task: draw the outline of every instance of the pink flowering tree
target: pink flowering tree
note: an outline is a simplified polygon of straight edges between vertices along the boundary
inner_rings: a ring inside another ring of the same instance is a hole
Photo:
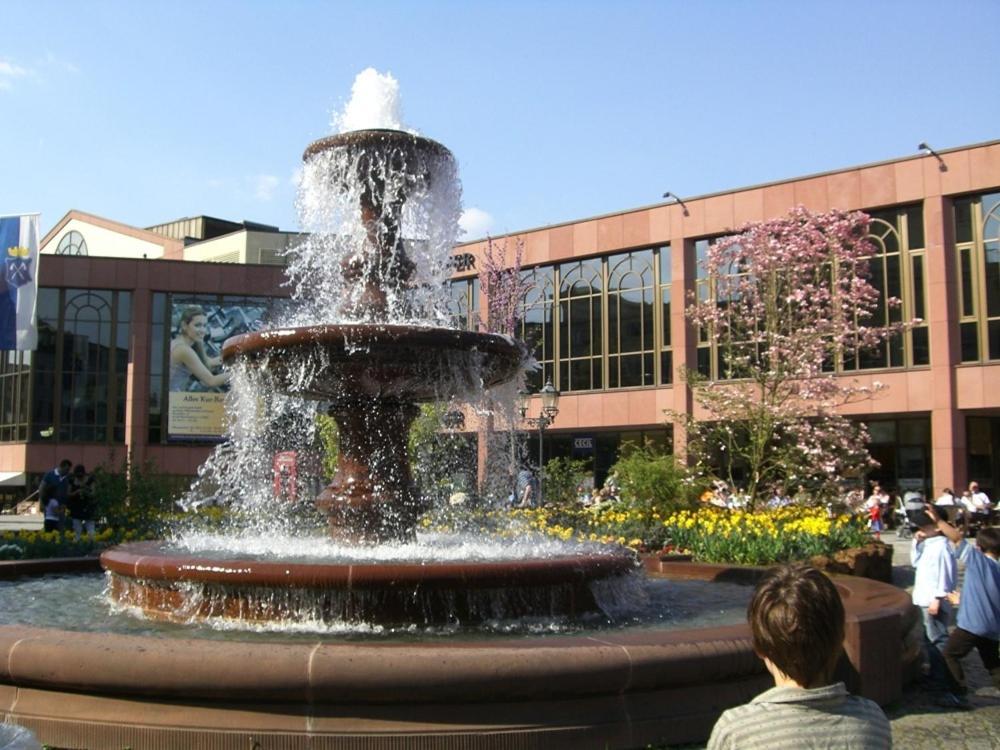
[[[487,244],[482,257],[479,271],[480,287],[486,302],[486,309],[480,324],[481,329],[488,332],[514,336],[520,310],[531,285],[521,275],[524,241],[520,238],[515,239],[512,262],[507,265],[507,239],[499,242],[487,236]]]
[[[525,297],[534,285],[522,275],[524,240],[516,237],[508,264],[508,246],[506,238],[499,241],[487,236],[487,244],[480,259],[479,272],[480,287],[484,304],[479,323],[480,330],[515,337],[523,311]],[[488,390],[478,411],[485,416],[479,423],[479,443],[485,446],[485,465],[480,490],[483,494],[504,497],[514,488],[514,469],[524,448],[524,433],[517,430],[517,416],[512,409],[514,392],[525,385],[523,373],[510,384],[501,387],[497,393]]]
[[[849,420],[836,411],[844,404],[871,397],[882,385],[866,386],[850,375],[838,374],[845,357],[852,361],[860,350],[877,347],[889,336],[900,334],[906,324],[882,325],[877,322],[880,292],[869,281],[868,257],[876,250],[867,238],[870,218],[863,213],[836,211],[818,215],[798,206],[783,218],[749,225],[711,245],[702,264],[708,280],[707,292],[693,297],[686,312],[703,339],[715,344],[718,364],[715,379],[694,370],[685,377],[705,417],[698,419],[677,415],[688,423],[688,456],[700,475],[740,488],[754,505],[780,486],[788,495],[804,494],[815,501],[838,498],[847,479],[858,479],[875,464],[866,450],[868,434],[863,423]],[[891,308],[900,305],[899,299],[881,300]]]

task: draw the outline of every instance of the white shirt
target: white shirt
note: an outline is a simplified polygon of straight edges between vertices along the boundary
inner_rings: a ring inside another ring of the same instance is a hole
[[[913,540],[911,552],[911,563],[915,569],[915,575],[912,600],[916,606],[928,607],[934,599],[943,598],[956,587],[957,564],[947,538],[941,534],[921,541]]]
[[[60,505],[59,501],[55,498],[50,498],[46,504],[45,509],[45,515],[44,513],[45,520],[57,521],[61,520]]]
[[[934,504],[940,506],[955,506],[955,498],[953,494],[949,493],[943,493],[935,500]]]
[[[991,506],[991,502],[986,494],[981,491],[979,491],[972,494],[971,500],[974,510],[981,511],[989,510]]]

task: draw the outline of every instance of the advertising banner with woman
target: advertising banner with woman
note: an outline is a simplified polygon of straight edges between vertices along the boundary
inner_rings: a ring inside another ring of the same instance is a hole
[[[229,374],[221,365],[221,349],[224,341],[233,336],[259,329],[269,310],[268,305],[238,305],[187,300],[174,296],[170,306],[171,337],[169,347],[168,440],[205,440],[220,439],[225,432],[224,413],[225,392],[228,388]]]

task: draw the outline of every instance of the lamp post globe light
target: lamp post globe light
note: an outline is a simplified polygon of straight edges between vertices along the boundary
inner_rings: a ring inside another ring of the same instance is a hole
[[[541,399],[540,411],[538,417],[528,417],[527,414],[532,394],[525,389],[519,390],[519,410],[522,421],[531,427],[537,427],[539,442],[538,475],[539,498],[543,497],[542,491],[544,456],[544,430],[553,423],[559,412],[558,405],[560,394],[549,377],[539,392]]]

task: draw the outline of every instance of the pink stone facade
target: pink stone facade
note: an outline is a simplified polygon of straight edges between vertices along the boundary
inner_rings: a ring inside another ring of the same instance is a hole
[[[921,204],[924,222],[930,355],[930,365],[908,369],[866,370],[856,376],[863,380],[879,380],[891,386],[875,400],[850,406],[850,413],[866,417],[927,417],[931,423],[930,469],[935,493],[943,487],[962,488],[968,482],[965,416],[1000,416],[1000,363],[964,364],[960,360],[957,291],[957,268],[951,206],[955,196],[995,192],[1000,186],[1000,141],[984,144],[941,152],[941,163],[932,156],[919,156],[700,197],[683,198],[684,203],[658,205],[512,234],[524,242],[523,268],[653,246],[671,245],[673,296],[670,325],[674,370],[694,366],[696,343],[680,302],[694,289],[695,270],[692,244],[697,239],[728,233],[745,223],[777,218],[799,203],[814,211],[880,209],[900,205]],[[563,394],[553,432],[628,430],[665,424],[664,409],[690,413],[693,407],[689,391],[675,378],[673,385]],[[457,250],[482,257],[485,241],[463,245]],[[675,446],[683,448],[683,435],[674,427]]]

